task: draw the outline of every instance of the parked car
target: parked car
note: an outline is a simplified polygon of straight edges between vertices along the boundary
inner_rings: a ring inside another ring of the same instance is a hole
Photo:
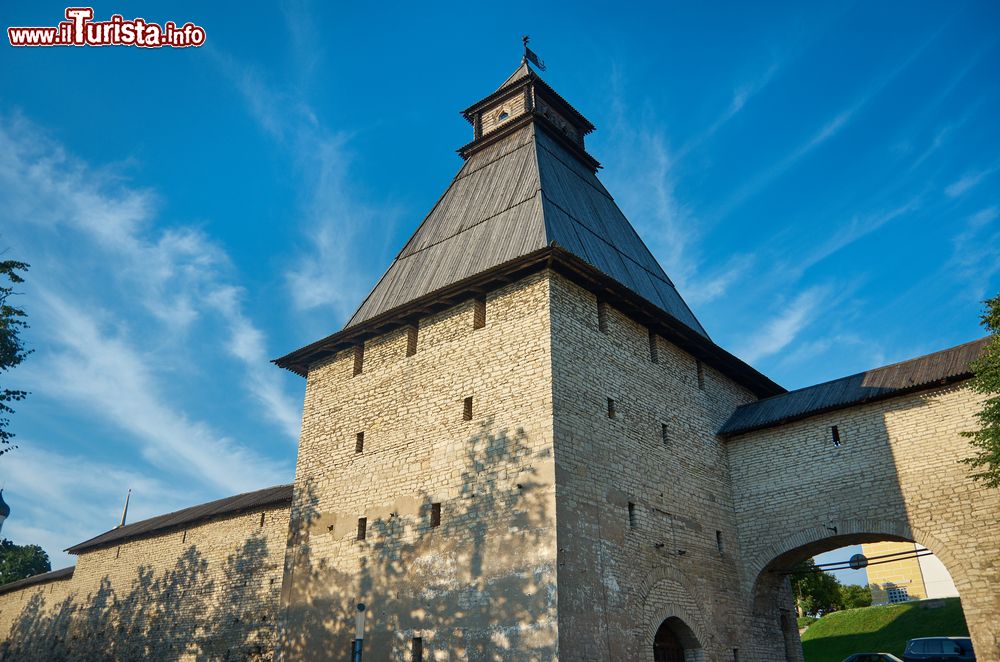
[[[888,653],[860,653],[849,656],[842,662],[902,662],[898,657]]]
[[[967,661],[974,662],[976,658],[973,649],[971,639],[967,637],[927,637],[911,639],[907,643],[903,657],[903,662],[963,662]]]

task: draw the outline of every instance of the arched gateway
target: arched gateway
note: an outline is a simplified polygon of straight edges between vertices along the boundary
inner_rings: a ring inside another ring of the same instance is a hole
[[[1000,492],[974,485],[960,461],[970,450],[960,431],[972,429],[982,400],[962,384],[983,341],[790,393],[713,342],[599,179],[585,139],[595,127],[523,61],[502,84],[463,112],[473,131],[460,171],[344,328],[275,361],[307,379],[295,484],[226,499],[114,530],[68,550],[81,555],[79,567],[0,589],[0,658],[93,659],[96,630],[77,618],[100,610],[89,596],[109,586],[122,595],[153,576],[170,577],[206,553],[206,583],[219,589],[206,605],[189,599],[175,629],[154,621],[132,638],[158,659],[207,641],[205,652],[278,648],[276,657],[288,661],[346,657],[355,637],[356,604],[365,603],[365,659],[643,660],[770,662],[802,659],[785,573],[797,559],[850,542],[879,539],[914,540],[934,551],[950,570],[961,596],[980,662],[1000,662]],[[252,570],[263,599],[232,578],[233,548],[266,542],[266,575]],[[240,614],[240,625],[221,629],[205,608]],[[146,591],[132,612],[160,613]]]
[[[1000,493],[974,486],[960,460],[970,449],[958,432],[971,428],[981,399],[962,385],[982,341],[791,393],[714,343],[600,181],[585,139],[595,127],[524,62],[498,89],[465,110],[473,140],[458,150],[466,163],[344,328],[276,361],[308,379],[283,593],[288,638],[307,643],[294,653],[302,660],[324,654],[328,641],[351,640],[347,619],[336,619],[316,637],[309,629],[314,604],[348,605],[358,598],[372,605],[365,644],[375,657],[389,659],[417,641],[423,652],[479,651],[496,659],[644,659],[677,655],[678,640],[687,662],[698,659],[774,662],[802,657],[784,571],[788,562],[836,543],[883,535],[920,542],[937,553],[953,572],[981,660],[1000,661],[997,650]],[[689,645],[671,615],[697,631],[697,643]]]
[[[982,399],[957,380],[970,353],[983,343],[972,343],[943,352],[740,408],[724,429],[730,460],[742,558],[743,592],[752,603],[751,660],[801,660],[801,652],[788,594],[787,571],[802,559],[850,544],[889,540],[917,542],[934,552],[949,571],[960,594],[965,615],[980,660],[1000,661],[1000,568],[995,561],[1000,553],[1000,492],[974,484],[961,460],[969,455],[968,443],[958,433],[973,428]],[[829,405],[839,398],[848,400],[835,409]]]
[[[660,625],[654,637],[653,648],[653,652],[654,662],[684,662],[684,647],[680,639],[674,631],[678,623],[677,619],[666,619]],[[677,623],[671,623],[671,621],[677,621]]]
[[[704,658],[702,646],[694,632],[685,621],[675,615],[666,618],[661,622],[654,635],[652,643],[652,662],[702,662]]]

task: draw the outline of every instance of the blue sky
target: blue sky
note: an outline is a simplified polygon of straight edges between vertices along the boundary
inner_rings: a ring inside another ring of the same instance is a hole
[[[518,65],[523,32],[549,66],[543,77],[598,126],[587,147],[605,165],[600,175],[715,340],[787,387],[795,388],[979,338],[980,301],[1000,288],[1000,98],[995,78],[1000,62],[996,3],[659,3],[655,8],[548,2],[527,12],[473,4],[399,3],[374,12],[361,3],[207,4],[95,4],[98,20],[117,12],[154,21],[196,22],[207,30],[207,46],[184,50],[0,47],[0,247],[33,265],[20,302],[30,315],[29,343],[37,352],[6,381],[33,392],[14,417],[21,448],[0,459],[0,475],[13,511],[3,535],[45,546],[57,567],[72,561],[60,550],[115,525],[127,487],[133,487],[132,519],[292,479],[303,383],[267,361],[339,328],[461,166],[454,150],[472,137],[459,111],[493,90]],[[47,2],[7,2],[2,25],[56,25],[66,6]]]

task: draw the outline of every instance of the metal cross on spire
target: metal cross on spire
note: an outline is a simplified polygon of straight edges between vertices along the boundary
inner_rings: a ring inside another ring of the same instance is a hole
[[[522,40],[524,48],[524,59],[529,62],[537,66],[539,70],[544,71],[546,70],[544,63],[528,46],[530,38],[528,35],[523,35]]]

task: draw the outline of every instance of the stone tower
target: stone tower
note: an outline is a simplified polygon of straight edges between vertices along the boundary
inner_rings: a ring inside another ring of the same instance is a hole
[[[473,140],[459,150],[464,164],[446,191],[342,330],[277,360],[277,364],[308,378],[282,595],[287,615],[281,650],[286,658],[347,657],[354,634],[354,605],[368,605],[364,651],[372,659],[650,659],[673,655],[697,636],[699,655],[728,660],[737,642],[742,605],[732,589],[738,585],[734,514],[725,451],[715,433],[738,405],[783,391],[779,386],[714,344],[595,174],[599,165],[584,146],[593,125],[523,62],[498,89],[463,113],[473,127]],[[695,595],[712,595],[711,604],[693,604]]]

